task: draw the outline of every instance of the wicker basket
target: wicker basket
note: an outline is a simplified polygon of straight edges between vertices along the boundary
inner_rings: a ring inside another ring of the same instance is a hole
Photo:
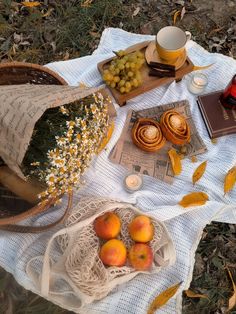
[[[32,84],[55,85],[67,85],[66,81],[57,74],[51,70],[45,67],[35,64],[26,63],[18,62],[13,62],[11,63],[6,63],[0,64],[0,85],[12,85],[25,84],[29,83]],[[29,203],[22,199],[18,196],[12,193],[10,185],[9,189],[1,185],[0,186],[0,219],[5,218],[16,217],[21,215],[32,207],[32,204]],[[6,167],[0,158],[0,167]]]
[[[11,63],[6,63],[0,64],[0,85],[12,85],[25,84],[29,83],[32,84],[55,85],[67,85],[66,81],[57,74],[51,70],[45,67],[35,64],[26,63],[18,62],[13,62]]]

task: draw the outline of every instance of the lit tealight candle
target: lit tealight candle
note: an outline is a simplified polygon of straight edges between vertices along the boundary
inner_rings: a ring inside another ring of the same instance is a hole
[[[208,83],[208,81],[207,76],[201,73],[196,73],[198,74],[194,74],[191,80],[188,85],[188,88],[191,93],[196,94],[201,94],[205,89]]]
[[[131,192],[131,193],[138,190],[142,187],[143,181],[141,176],[135,173],[131,174],[130,174],[125,177],[124,182],[125,189],[129,192]]]

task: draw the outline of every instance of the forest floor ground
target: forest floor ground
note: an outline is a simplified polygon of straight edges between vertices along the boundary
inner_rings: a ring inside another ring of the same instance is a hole
[[[193,39],[209,51],[221,53],[236,58],[236,0],[129,0],[69,0],[65,1],[55,0],[41,0],[40,5],[30,8],[22,5],[21,1],[1,0],[0,5],[0,62],[23,61],[42,64],[58,60],[66,60],[90,54],[98,45],[102,31],[107,27],[118,27],[131,32],[146,34],[156,34],[161,27],[173,24],[191,32]],[[226,266],[230,269],[234,278],[236,278],[236,226],[232,224],[212,223],[205,228],[197,251],[192,282],[190,288],[193,292],[205,295],[209,298],[191,298],[184,295],[183,304],[183,314],[217,314],[226,313],[229,298],[232,294],[232,284],[226,270]],[[15,314],[38,314],[69,313],[21,287],[12,276],[0,268],[0,313]]]

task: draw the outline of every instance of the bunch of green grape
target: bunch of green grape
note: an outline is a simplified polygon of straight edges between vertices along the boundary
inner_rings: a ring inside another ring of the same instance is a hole
[[[145,59],[144,55],[141,51],[137,51],[127,54],[122,50],[115,52],[117,57],[112,60],[108,68],[104,70],[103,75],[103,79],[109,87],[117,89],[121,93],[129,93],[132,89],[137,87],[141,85],[142,81],[140,70],[143,64],[145,63]]]

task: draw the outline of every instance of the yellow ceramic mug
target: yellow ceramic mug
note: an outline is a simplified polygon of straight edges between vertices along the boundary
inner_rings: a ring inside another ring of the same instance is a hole
[[[187,31],[186,32],[179,28],[175,26],[167,26],[159,30],[156,36],[156,43],[157,51],[161,59],[168,61],[173,61],[175,60],[183,54],[185,50],[185,46],[187,42],[191,37],[191,33]]]

